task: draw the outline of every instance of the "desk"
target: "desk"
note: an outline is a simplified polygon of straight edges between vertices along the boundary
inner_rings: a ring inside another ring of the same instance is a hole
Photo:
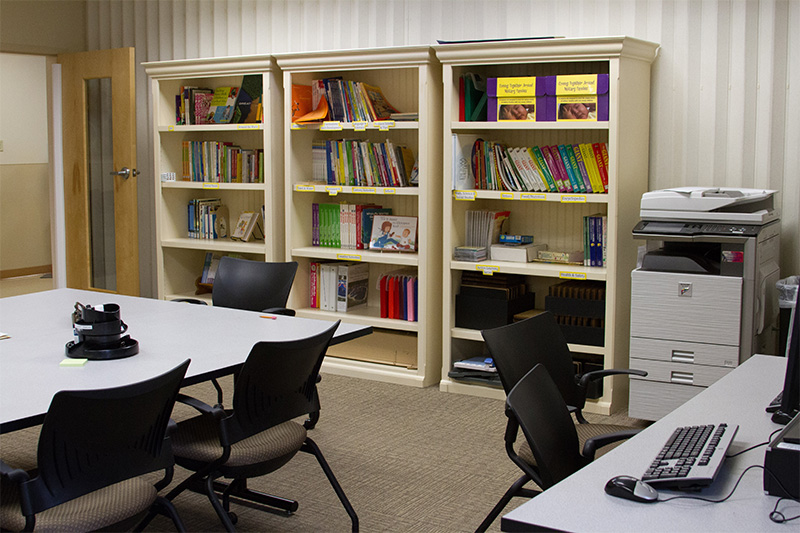
[[[0,299],[0,330],[11,337],[0,341],[0,434],[41,423],[53,396],[59,390],[115,387],[144,380],[168,371],[186,359],[192,358],[183,385],[189,385],[233,373],[246,359],[253,345],[260,341],[283,341],[304,338],[327,329],[333,322],[284,316],[268,319],[255,312],[71,289],[59,289]],[[93,306],[106,303],[119,304],[121,320],[129,326],[127,333],[139,342],[140,352],[126,359],[89,361],[82,367],[61,367],[60,363],[65,357],[65,344],[73,338],[71,315],[76,302]],[[331,344],[343,342],[371,333],[371,327],[340,323]]]
[[[614,476],[624,474],[639,478],[675,428],[684,425],[727,422],[741,426],[728,452],[734,453],[755,444],[767,441],[770,433],[782,426],[772,423],[764,409],[782,388],[786,365],[785,358],[756,355],[694,398],[637,435],[571,476],[502,517],[501,527],[505,531],[530,531],[537,528],[570,531],[667,531],[672,532],[707,531],[796,531],[796,522],[781,525],[771,522],[768,516],[778,498],[763,494],[763,469],[752,469],[746,473],[735,493],[726,502],[718,504],[683,499],[655,504],[643,504],[608,496],[604,491],[605,482]],[[725,461],[713,485],[697,494],[718,500],[728,494],[743,470],[750,465],[763,465],[766,447],[761,447]],[[800,515],[800,505],[788,502],[786,515]],[[661,490],[662,498],[679,493]]]

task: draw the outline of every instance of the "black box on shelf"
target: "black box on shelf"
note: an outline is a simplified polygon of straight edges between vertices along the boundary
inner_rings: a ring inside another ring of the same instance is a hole
[[[595,346],[604,346],[604,327],[581,326],[575,325],[559,324],[563,334],[568,343],[573,344],[581,344]]]
[[[535,293],[529,292],[509,299],[500,290],[488,289],[483,290],[477,287],[462,287],[462,292],[456,296],[455,321],[455,327],[482,330],[506,325],[511,323],[515,314],[534,308],[535,304]]]
[[[562,315],[580,317],[604,319],[605,315],[605,300],[593,300],[577,298],[571,298],[551,296],[545,296],[545,310],[552,312],[555,315]]]

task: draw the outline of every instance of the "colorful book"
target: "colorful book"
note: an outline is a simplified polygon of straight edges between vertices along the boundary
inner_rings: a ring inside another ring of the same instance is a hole
[[[239,91],[238,87],[225,86],[216,88],[208,110],[207,121],[209,123],[223,124],[230,123],[233,118],[235,109],[236,101]]]

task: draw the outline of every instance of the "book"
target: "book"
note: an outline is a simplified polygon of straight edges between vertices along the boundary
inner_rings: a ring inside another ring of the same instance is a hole
[[[561,251],[541,250],[538,253],[538,261],[545,262],[573,264],[582,264],[584,259],[584,252],[580,250],[568,252]]]
[[[255,211],[245,211],[241,213],[236,225],[233,229],[231,236],[232,239],[247,242],[253,239],[263,239],[263,228],[261,225],[261,216],[260,212]]]
[[[193,107],[190,116],[190,124],[207,124],[209,110],[213,96],[213,92],[209,89],[191,89]]]
[[[320,263],[317,261],[311,261],[309,264],[309,306],[315,309],[319,309],[319,297],[318,293],[319,285],[319,271]]]
[[[364,263],[349,262],[345,263],[338,263],[337,280],[337,291],[336,310],[339,312],[347,312],[353,309],[366,306],[369,289],[369,263]]]
[[[244,75],[236,102],[236,110],[234,114],[233,122],[238,123],[255,123],[261,121],[260,112],[262,103],[263,83],[263,79],[261,74]]]
[[[417,216],[374,215],[371,235],[369,243],[369,249],[373,250],[390,251],[405,251],[412,252],[417,250]]]
[[[385,120],[389,119],[392,113],[398,113],[399,111],[392,106],[388,101],[379,87],[364,83],[363,87],[366,92],[369,102],[374,112],[374,120]]]
[[[234,114],[236,101],[239,91],[239,87],[226,86],[215,88],[213,97],[210,103],[207,119],[207,123],[212,123],[221,124],[230,123]]]
[[[462,77],[464,81],[464,115],[465,121],[487,121],[488,100],[486,79],[478,74],[472,73],[465,73]]]
[[[538,257],[538,250],[547,250],[547,244],[540,244],[529,243],[525,244],[493,244],[490,249],[491,260],[519,262],[528,262],[532,261]]]
[[[312,87],[309,85],[292,84],[291,93],[291,122],[294,123],[312,111]]]

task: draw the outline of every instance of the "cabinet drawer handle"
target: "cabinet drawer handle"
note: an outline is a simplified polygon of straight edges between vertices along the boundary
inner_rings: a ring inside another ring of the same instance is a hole
[[[690,363],[694,363],[694,352],[682,351],[676,350],[671,351],[671,358],[673,362]]]
[[[672,371],[670,381],[673,383],[693,385],[693,373],[687,372]]]

